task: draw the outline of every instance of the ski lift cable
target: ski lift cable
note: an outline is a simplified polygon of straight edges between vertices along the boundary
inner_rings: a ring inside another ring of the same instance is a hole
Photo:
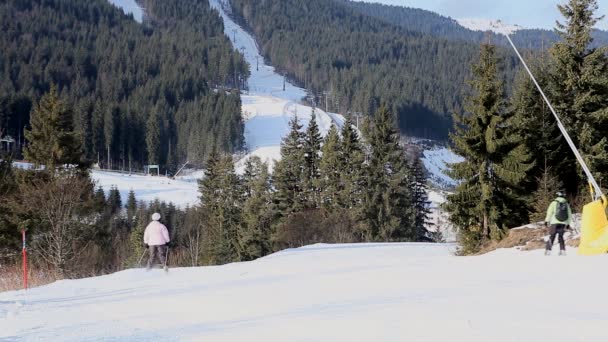
[[[520,60],[545,101],[550,109],[556,120],[559,128],[562,134],[575,155],[577,160],[583,169],[594,191],[595,200],[603,198],[603,194],[601,189],[589,169],[569,135],[556,112],[542,89],[535,78],[528,66],[511,39],[508,33],[502,32],[505,36],[514,50]]]

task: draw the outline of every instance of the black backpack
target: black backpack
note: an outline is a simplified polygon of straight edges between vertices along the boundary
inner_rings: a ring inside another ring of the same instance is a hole
[[[562,222],[567,221],[569,217],[568,210],[568,203],[565,201],[561,202],[559,201],[555,201],[557,202],[555,216],[556,219]]]

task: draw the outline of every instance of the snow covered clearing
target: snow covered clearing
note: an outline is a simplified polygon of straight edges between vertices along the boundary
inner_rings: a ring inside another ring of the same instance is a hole
[[[184,180],[175,180],[165,177],[133,175],[123,174],[112,172],[93,170],[90,175],[98,187],[101,186],[107,194],[112,187],[116,187],[120,192],[123,205],[126,204],[129,191],[133,190],[137,201],[152,202],[156,199],[167,202],[171,202],[177,206],[183,208],[199,203],[198,183]]]
[[[456,257],[452,255],[454,245],[422,244],[361,244],[357,245],[318,245],[283,251],[255,261],[211,267],[171,269],[167,275],[161,270],[133,269],[106,276],[77,280],[67,280],[30,290],[0,293],[0,339],[18,341],[46,340],[51,341],[246,341],[574,341],[603,339],[606,335],[608,297],[600,295],[605,291],[606,278],[601,271],[607,262],[607,257],[577,257],[571,248],[567,257],[544,257],[542,251],[522,252],[513,249],[501,250],[479,257]]]
[[[495,33],[501,34],[505,33],[507,34],[511,34],[515,32],[524,28],[518,25],[513,25],[505,23],[500,20],[492,20],[476,18],[464,18],[462,19],[456,19],[459,25],[471,30],[476,31],[491,31]]]
[[[107,0],[111,3],[117,7],[121,8],[125,14],[132,14],[134,18],[137,22],[142,23],[143,19],[143,9],[137,4],[135,0]]]

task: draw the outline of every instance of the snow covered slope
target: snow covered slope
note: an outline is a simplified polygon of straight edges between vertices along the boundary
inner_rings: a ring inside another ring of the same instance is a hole
[[[245,121],[245,143],[249,153],[244,159],[256,154],[272,166],[272,161],[280,159],[280,146],[281,140],[289,131],[288,122],[295,114],[306,128],[313,108],[299,104],[302,99],[307,95],[306,90],[299,88],[286,81],[283,91],[284,77],[276,73],[274,67],[267,65],[260,53],[254,38],[231,19],[220,4],[220,0],[210,0],[211,6],[218,10],[224,22],[225,32],[235,47],[244,53],[246,61],[250,64],[251,76],[248,82],[249,91],[247,95],[242,95],[243,113]],[[340,114],[327,113],[317,108],[315,111],[322,136],[326,134],[330,127],[332,122],[340,128],[345,120]],[[237,168],[242,169],[243,160]]]
[[[448,176],[445,172],[447,169],[449,163],[454,163],[461,162],[463,158],[455,154],[449,149],[442,146],[437,146],[423,150],[422,162],[429,173],[429,177],[432,182],[439,187],[443,188],[448,187],[452,187],[456,185],[456,182]]]
[[[524,28],[518,25],[513,25],[505,23],[500,20],[477,19],[471,18],[464,18],[462,19],[456,19],[459,25],[471,30],[476,31],[491,31],[500,34],[504,33],[511,34]]]
[[[135,0],[107,0],[112,4],[122,9],[124,13],[128,14],[132,14],[134,18],[137,22],[142,23],[143,19],[143,9],[137,4]]]
[[[256,155],[268,162],[272,166],[272,160],[280,160],[280,146],[282,138],[289,133],[289,121],[296,115],[305,130],[311,118],[313,108],[299,104],[293,101],[271,96],[257,95],[242,95],[242,109],[245,122],[245,140],[250,151],[249,155]],[[344,118],[340,115],[326,112],[316,107],[315,111],[317,123],[321,134],[325,136],[333,124],[340,128],[344,122]]]
[[[483,341],[599,341],[606,337],[608,297],[603,295],[608,277],[603,273],[608,257],[543,256],[542,251],[526,252],[503,250],[479,257],[457,257],[450,255],[454,246],[423,244],[361,244],[357,245],[315,245],[281,252],[256,261],[212,267],[173,269],[167,274],[160,270],[129,270],[106,276],[77,280],[66,280],[32,290],[0,293],[0,340],[17,341]]]

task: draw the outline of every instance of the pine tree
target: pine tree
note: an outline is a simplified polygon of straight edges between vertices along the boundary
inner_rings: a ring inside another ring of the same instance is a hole
[[[160,120],[157,112],[154,109],[148,118],[146,126],[146,143],[148,155],[148,161],[149,165],[158,165],[160,162],[160,141],[161,137],[160,124]]]
[[[290,121],[290,133],[282,140],[281,147],[281,160],[275,164],[274,173],[274,184],[276,189],[275,198],[279,211],[286,216],[293,212],[299,211],[306,206],[303,180],[305,177],[304,173],[305,163],[305,154],[304,150],[305,138],[301,130],[303,126],[299,124],[297,116],[294,116]]]
[[[342,176],[345,170],[345,166],[341,151],[341,139],[335,125],[332,124],[328,133],[325,138],[322,150],[322,155],[319,166],[320,178],[320,183],[321,203],[324,208],[329,209],[334,209],[343,207],[341,201],[340,195],[344,188],[343,183]]]
[[[99,187],[95,192],[93,202],[94,207],[97,212],[101,213],[105,211],[107,207],[105,193],[103,187]]]
[[[341,131],[342,141],[340,152],[343,164],[343,170],[340,176],[342,180],[343,187],[339,195],[340,201],[346,209],[354,209],[363,203],[363,190],[365,187],[365,174],[366,168],[365,161],[365,157],[357,131],[353,128],[353,124],[350,117],[345,121]]]
[[[415,239],[411,191],[410,187],[411,179],[404,152],[399,143],[399,136],[393,117],[384,106],[376,112],[368,141],[370,145],[371,151],[369,166],[367,170],[367,185],[363,214],[368,227],[368,239],[380,241],[411,241]]]
[[[127,202],[125,207],[127,211],[127,222],[129,223],[129,227],[132,227],[133,221],[134,223],[136,213],[137,211],[137,203],[134,191],[130,189],[128,196]]]
[[[428,200],[426,180],[427,181],[420,158],[415,158],[412,163],[411,168],[412,182],[411,186],[412,192],[412,200],[415,212],[414,215],[414,224],[416,240],[419,241],[427,241],[429,238],[429,233],[427,229],[427,226],[429,222],[429,216],[431,212],[429,207],[431,202]]]
[[[272,246],[271,242],[272,230],[275,213],[271,199],[271,190],[270,177],[267,164],[262,162],[260,158],[256,156],[248,159],[245,164],[245,169],[243,177],[243,188],[245,195],[243,207],[243,220],[242,225],[239,230],[239,256],[241,260],[252,260],[266,255],[272,252]]]
[[[108,200],[108,205],[110,209],[110,214],[115,214],[121,210],[122,206],[122,201],[120,196],[120,192],[117,187],[112,187],[109,193]]]
[[[479,62],[472,67],[473,79],[470,83],[473,93],[466,100],[466,114],[455,116],[455,132],[451,137],[455,153],[465,158],[463,162],[452,164],[448,173],[459,182],[453,194],[448,196],[447,209],[451,216],[451,220],[458,229],[462,252],[469,253],[476,251],[485,240],[503,238],[507,228],[527,220],[526,200],[519,186],[525,178],[532,165],[529,161],[530,157],[523,143],[515,130],[509,116],[504,107],[502,82],[498,78],[498,68],[494,45],[482,44]]]
[[[242,196],[240,182],[234,170],[234,163],[230,155],[220,157],[214,150],[208,159],[205,170],[205,177],[199,181],[199,187],[201,194],[201,208],[204,212],[208,233],[206,253],[205,259],[214,264],[222,264],[239,260],[238,231],[242,221]]]
[[[568,150],[564,150],[562,135],[557,126],[554,117],[527,73],[523,69],[516,78],[515,88],[510,100],[514,128],[520,135],[523,143],[531,155],[531,161],[534,165],[524,183],[527,189],[536,189],[536,180],[544,171],[548,165],[558,165],[563,162],[563,155],[572,153]],[[535,59],[531,64],[538,82],[545,85],[547,80],[541,66],[537,66]]]
[[[569,131],[574,142],[578,147],[598,181],[605,184],[608,179],[608,140],[605,136],[608,126],[608,90],[608,60],[606,47],[591,48],[593,26],[603,17],[594,17],[598,7],[596,0],[571,0],[566,4],[557,7],[565,19],[565,23],[557,23],[557,30],[562,39],[550,49],[552,60],[548,90],[552,103]],[[568,192],[573,193],[584,186],[584,177],[564,139],[559,152],[563,160],[559,165],[552,165]]]
[[[81,168],[85,168],[85,164],[82,159],[82,150],[80,145],[80,141],[74,131],[72,123],[73,115],[71,111],[60,98],[56,86],[51,86],[50,92],[43,96],[32,112],[30,120],[31,130],[25,130],[25,136],[28,141],[28,144],[24,152],[27,159],[37,165],[44,165],[49,172],[54,175],[57,169],[61,169],[67,165],[76,165]]]
[[[304,138],[304,158],[305,162],[303,183],[304,189],[304,194],[306,202],[306,208],[318,208],[320,203],[319,194],[319,172],[320,156],[322,139],[316,119],[315,109],[313,108],[310,121]]]

